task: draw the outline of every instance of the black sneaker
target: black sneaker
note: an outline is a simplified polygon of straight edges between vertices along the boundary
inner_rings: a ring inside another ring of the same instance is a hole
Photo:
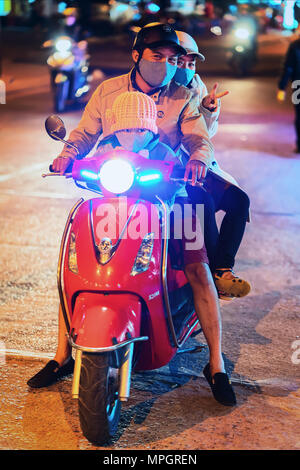
[[[203,373],[209,384],[211,388],[214,398],[220,403],[225,406],[236,406],[236,397],[234,391],[230,382],[227,374],[219,372],[212,377],[210,370],[210,365],[209,363],[203,368]]]
[[[49,386],[56,382],[60,379],[69,375],[73,373],[74,369],[74,365],[75,361],[71,356],[67,363],[60,367],[57,361],[53,360],[50,360],[43,369],[42,369],[35,375],[26,382],[32,388],[41,388]]]

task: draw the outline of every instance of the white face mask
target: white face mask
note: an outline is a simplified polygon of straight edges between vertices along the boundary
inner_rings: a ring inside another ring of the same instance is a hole
[[[117,131],[116,135],[121,146],[126,150],[138,153],[141,149],[145,149],[153,138],[153,134],[151,131],[147,130],[135,131],[137,130],[128,130],[126,131]]]

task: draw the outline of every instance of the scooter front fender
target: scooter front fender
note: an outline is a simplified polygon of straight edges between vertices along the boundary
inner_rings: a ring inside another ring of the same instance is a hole
[[[141,302],[137,296],[129,293],[123,293],[117,294],[111,293],[83,292],[77,296],[73,312],[70,333],[70,341],[73,347],[88,351],[103,352],[119,348],[131,342],[145,340],[149,338],[141,336],[141,313],[142,307]]]

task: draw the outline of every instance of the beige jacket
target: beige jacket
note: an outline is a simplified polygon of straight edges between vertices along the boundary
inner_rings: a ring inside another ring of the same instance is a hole
[[[204,97],[208,94],[206,86],[201,79],[199,75],[195,75],[189,88],[193,93],[196,100],[198,97],[198,102],[199,110],[203,115],[205,119],[210,138],[212,138],[216,133],[218,129],[218,122],[220,110],[220,100],[218,100],[218,108],[214,113],[208,110],[202,106],[202,101]],[[210,164],[209,169],[215,176],[226,184],[230,184],[235,186],[240,187],[238,183],[233,176],[221,169],[217,162],[215,157]],[[248,222],[252,221],[251,220],[251,214],[249,209],[248,218]]]
[[[218,122],[220,111],[220,100],[218,100],[218,107],[216,111],[212,112],[208,110],[202,106],[202,100],[208,93],[206,86],[197,73],[193,78],[190,86],[189,84],[189,89],[193,94],[193,98],[198,101],[199,111],[203,115],[206,122],[207,127],[210,139],[216,134],[218,128]],[[216,159],[214,157],[209,165],[209,170],[213,172],[217,176],[225,182],[239,187],[238,182],[231,175],[220,168]]]
[[[202,161],[208,166],[212,164],[214,157],[213,146],[210,140],[206,124],[203,115],[199,112],[198,100],[193,97],[193,93],[186,88],[172,82],[152,96],[157,106],[157,123],[160,141],[168,145],[176,152],[180,152],[181,142],[190,154],[190,159]],[[93,149],[99,138],[103,139],[112,133],[109,120],[106,111],[111,108],[116,96],[126,91],[134,91],[132,80],[133,69],[127,74],[106,80],[98,86],[87,104],[77,128],[71,132],[68,141],[76,145],[79,150],[79,158],[83,158]],[[76,152],[71,148],[65,145],[60,156],[69,156],[76,157]]]
[[[218,122],[220,111],[221,102],[218,99],[218,107],[216,111],[212,112],[204,107],[202,103],[203,98],[208,95],[208,91],[206,86],[198,74],[195,74],[190,85],[188,87],[191,92],[192,92],[194,97],[199,99],[199,110],[203,115],[206,122],[207,127],[209,134],[210,139],[217,133],[218,127]]]

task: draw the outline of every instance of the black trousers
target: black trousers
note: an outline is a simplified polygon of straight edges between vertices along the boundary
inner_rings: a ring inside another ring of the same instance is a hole
[[[221,268],[233,268],[235,262],[235,258],[243,237],[249,213],[250,200],[246,193],[239,188],[232,185],[228,186],[221,181],[209,174],[205,182],[205,190],[197,187],[187,186],[187,191],[193,204],[204,204],[204,239],[210,266],[212,272]],[[226,211],[219,230],[216,221],[215,213],[220,210]]]
[[[298,150],[300,150],[300,104],[296,105],[295,106],[295,122],[296,140],[296,145]]]

